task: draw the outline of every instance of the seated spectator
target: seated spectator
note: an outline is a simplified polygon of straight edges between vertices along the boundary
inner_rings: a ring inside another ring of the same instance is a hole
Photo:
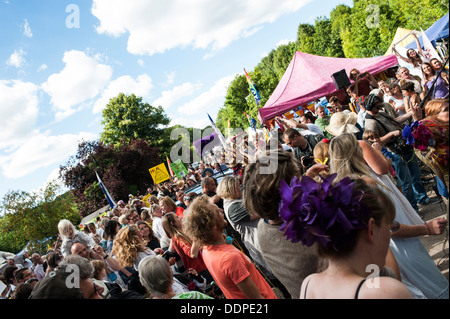
[[[162,256],[148,256],[143,259],[139,265],[138,271],[140,281],[147,291],[150,299],[214,299],[205,294],[195,290],[190,291],[185,289],[178,293],[174,292],[174,288],[176,289],[174,276],[169,263]]]
[[[183,229],[189,237],[203,247],[203,259],[209,271],[227,299],[258,299],[263,298],[278,299],[269,285],[256,268],[254,264],[240,251],[232,245],[229,245],[223,235],[227,223],[224,218],[223,211],[210,201],[208,196],[202,195],[194,200],[189,209],[189,213],[183,221]]]
[[[103,299],[102,293],[104,288],[96,285],[92,280],[93,268],[90,262],[86,259],[79,256],[69,255],[60,264],[57,269],[38,283],[34,288],[30,296],[30,299]],[[79,285],[68,285],[67,282],[73,282],[74,267],[76,267],[78,274]]]
[[[153,250],[157,248],[161,248],[159,240],[155,235],[151,226],[146,222],[142,221],[138,221],[136,224],[147,247]]]

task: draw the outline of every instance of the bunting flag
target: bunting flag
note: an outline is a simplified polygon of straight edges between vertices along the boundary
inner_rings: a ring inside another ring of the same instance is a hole
[[[111,208],[112,209],[117,206],[115,202],[104,185],[97,172],[96,171],[96,175],[101,188],[102,188],[103,193],[109,204]]]
[[[303,107],[308,110],[314,114],[315,112],[315,102],[313,102],[315,101],[311,102],[305,106]]]
[[[172,178],[174,175],[174,173],[171,167],[171,162],[167,156],[166,157],[167,163],[169,168],[169,172]]]
[[[207,114],[213,128],[217,135],[223,147],[226,148],[226,143],[225,139],[223,135],[214,122],[208,113]]]
[[[254,98],[256,102],[257,106],[259,106],[259,102],[261,99],[259,94],[255,86],[247,72],[244,67],[244,69],[245,75],[251,91]]]

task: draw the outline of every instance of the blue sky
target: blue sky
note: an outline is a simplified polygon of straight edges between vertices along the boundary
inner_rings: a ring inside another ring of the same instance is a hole
[[[215,119],[224,99],[227,87],[236,74],[243,74],[243,69],[252,70],[266,54],[279,45],[296,39],[297,28],[300,23],[314,23],[315,18],[329,15],[331,10],[342,3],[352,6],[352,1],[316,0],[222,0],[213,2],[209,0],[69,0],[0,0],[0,200],[10,190],[35,191],[57,176],[58,168],[76,153],[78,141],[98,139],[102,130],[101,111],[111,98],[122,92],[129,94],[134,93],[152,105],[161,105],[172,120],[171,125],[178,124],[202,128],[208,124],[207,112]]]

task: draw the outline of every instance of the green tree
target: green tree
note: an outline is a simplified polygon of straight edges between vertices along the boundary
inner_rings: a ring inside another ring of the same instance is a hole
[[[315,28],[313,25],[305,23],[301,23],[298,27],[297,34],[297,49],[302,52],[312,54],[314,54],[315,51],[314,46],[314,40]]]
[[[161,141],[164,131],[161,127],[169,124],[170,120],[165,113],[162,106],[154,107],[149,104],[142,101],[142,97],[137,97],[133,94],[128,96],[122,93],[116,97],[111,99],[103,111],[103,117],[102,124],[105,125],[101,134],[100,140],[106,144],[112,144],[119,145],[123,140],[128,141],[132,139],[143,139],[148,141],[153,145],[157,146]]]
[[[62,187],[54,182],[46,184],[45,188],[35,192],[29,193],[21,191],[11,191],[7,193],[3,199],[1,209],[4,214],[0,221],[0,250],[16,253],[22,249],[27,245],[30,250],[36,250],[42,252],[47,251],[47,245],[52,244],[58,234],[57,225],[61,219],[68,219],[76,225],[80,222],[80,217],[73,196],[69,191],[61,195]]]

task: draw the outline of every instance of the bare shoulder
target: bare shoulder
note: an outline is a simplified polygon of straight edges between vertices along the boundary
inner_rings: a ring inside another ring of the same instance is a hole
[[[361,288],[359,296],[360,299],[411,299],[412,295],[404,284],[400,281],[396,279],[389,277],[377,277],[366,281],[364,285]]]

